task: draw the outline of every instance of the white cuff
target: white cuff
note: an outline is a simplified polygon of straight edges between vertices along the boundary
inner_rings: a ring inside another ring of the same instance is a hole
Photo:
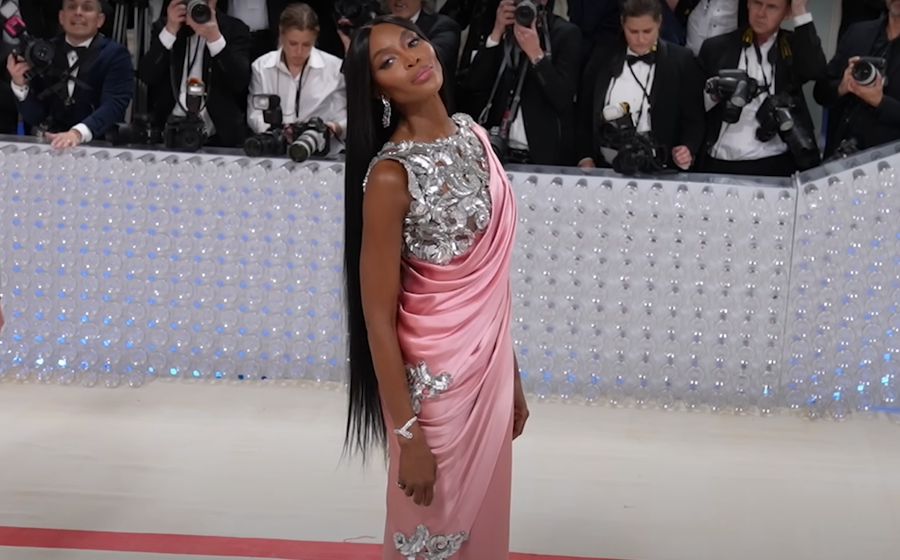
[[[24,102],[28,95],[30,91],[30,87],[28,85],[22,86],[17,85],[11,82],[11,89],[14,94],[16,98],[19,102]]]
[[[795,28],[805,25],[813,21],[813,15],[808,12],[803,14],[802,14],[793,18],[793,23]]]
[[[719,104],[719,101],[714,100],[711,95],[711,94],[704,92],[704,99],[705,109],[707,112],[711,110]]]
[[[223,51],[227,44],[223,35],[217,40],[207,44],[207,48],[211,56],[211,57],[215,57]]]
[[[78,131],[81,135],[81,143],[88,143],[92,141],[93,137],[91,130],[87,126],[82,123],[72,126],[72,130]]]
[[[176,41],[177,37],[171,33],[164,27],[160,33],[159,36],[160,41],[166,50],[170,50],[171,51]]]
[[[500,43],[496,41],[494,41],[489,35],[486,40],[485,47],[486,48],[493,48],[499,45]]]

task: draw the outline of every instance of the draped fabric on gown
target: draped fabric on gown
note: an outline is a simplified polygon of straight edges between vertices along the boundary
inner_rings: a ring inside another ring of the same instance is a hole
[[[485,131],[467,120],[484,150],[488,166],[487,182],[490,202],[490,221],[464,252],[441,265],[405,255],[398,315],[398,336],[411,378],[411,393],[431,382],[432,396],[420,399],[419,423],[438,463],[434,503],[429,507],[417,506],[397,485],[399,448],[396,437],[389,438],[390,461],[387,496],[384,560],[507,560],[509,551],[511,477],[512,459],[511,446],[514,382],[514,357],[510,334],[511,300],[509,270],[517,220],[515,202],[507,177],[491,148]],[[388,434],[395,428],[387,419]]]

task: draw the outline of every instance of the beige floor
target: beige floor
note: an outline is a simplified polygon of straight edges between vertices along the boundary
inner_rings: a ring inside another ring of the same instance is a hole
[[[900,426],[885,421],[811,422],[791,417],[761,418],[534,403],[528,434],[516,444],[513,548],[518,551],[643,560],[898,560],[900,553]],[[340,541],[369,536],[356,542],[376,542],[380,533],[384,472],[340,461],[344,399],[339,391],[294,387],[270,388],[155,384],[136,390],[23,385],[0,383],[0,525]],[[124,559],[122,554],[0,549],[0,559]]]

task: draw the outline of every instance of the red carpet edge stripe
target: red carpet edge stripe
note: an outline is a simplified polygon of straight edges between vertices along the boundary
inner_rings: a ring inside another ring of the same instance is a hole
[[[381,546],[376,544],[363,544],[297,541],[274,539],[169,534],[131,533],[0,526],[0,546],[15,547],[126,552],[234,557],[265,558],[288,560],[381,560]],[[513,553],[509,560],[586,560],[576,557]]]

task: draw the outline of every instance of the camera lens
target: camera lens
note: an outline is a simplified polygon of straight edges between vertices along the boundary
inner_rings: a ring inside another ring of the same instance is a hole
[[[867,61],[858,61],[853,67],[851,71],[851,77],[858,83],[864,86],[868,86],[874,83],[878,74],[877,70],[873,64]]]
[[[192,20],[199,24],[204,24],[210,22],[212,15],[211,10],[208,4],[207,0],[191,0],[188,4],[187,10]]]
[[[51,63],[55,54],[53,45],[46,41],[40,40],[34,43],[31,47],[28,58],[32,61],[34,66],[42,66]]]
[[[301,135],[301,137],[291,144],[288,149],[288,155],[293,161],[298,163],[306,161],[312,155],[314,148],[309,139],[306,135]]]
[[[516,4],[514,15],[516,23],[524,27],[530,27],[536,17],[536,5],[530,0],[522,0]]]
[[[246,155],[250,157],[261,157],[264,152],[263,140],[259,137],[255,136],[246,139],[243,146]]]

